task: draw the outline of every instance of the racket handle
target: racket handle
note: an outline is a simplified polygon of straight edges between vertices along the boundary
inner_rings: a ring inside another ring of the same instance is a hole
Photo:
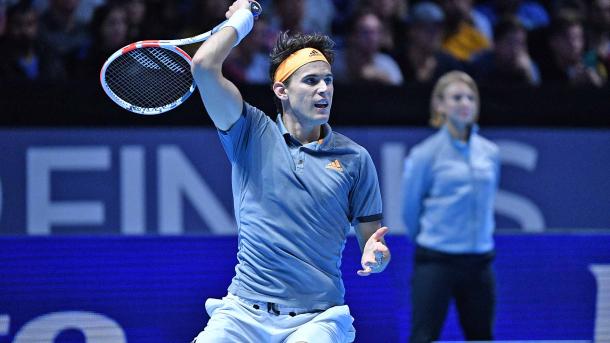
[[[252,13],[255,19],[257,19],[260,15],[262,12],[262,7],[257,1],[251,0],[250,1],[250,10]]]

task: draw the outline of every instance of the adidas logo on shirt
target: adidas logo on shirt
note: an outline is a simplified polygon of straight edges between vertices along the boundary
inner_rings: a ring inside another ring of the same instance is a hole
[[[338,172],[343,172],[343,168],[341,164],[338,160],[334,160],[326,165],[326,169],[332,169]]]

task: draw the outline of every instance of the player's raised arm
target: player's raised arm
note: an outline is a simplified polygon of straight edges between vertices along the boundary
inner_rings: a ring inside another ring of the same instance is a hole
[[[236,0],[229,8],[226,14],[228,20],[220,30],[212,35],[207,41],[203,43],[194,56],[192,70],[193,76],[198,88],[205,107],[216,127],[221,130],[228,130],[238,120],[242,110],[243,102],[242,96],[236,86],[222,75],[222,65],[232,48],[242,40],[252,29],[254,18],[250,10],[250,2],[246,0]]]

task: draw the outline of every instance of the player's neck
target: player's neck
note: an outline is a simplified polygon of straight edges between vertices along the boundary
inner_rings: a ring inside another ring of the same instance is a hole
[[[299,121],[298,119],[291,115],[284,113],[282,117],[284,125],[289,133],[302,144],[306,144],[315,141],[319,139],[321,135],[321,125],[317,124],[306,125],[306,124]]]

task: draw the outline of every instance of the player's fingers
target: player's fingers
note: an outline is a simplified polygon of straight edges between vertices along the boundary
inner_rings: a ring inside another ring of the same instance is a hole
[[[389,250],[383,246],[378,247],[374,247],[368,252],[364,254],[361,259],[361,266],[370,266],[380,264],[387,255]]]
[[[373,264],[377,263],[376,258],[377,257],[373,254],[371,254],[364,257],[363,257],[361,261],[361,265],[364,267],[369,266]]]
[[[232,3],[229,8],[225,14],[226,18],[229,19],[239,8],[240,2],[242,1],[238,0]]]
[[[389,228],[384,226],[376,230],[376,232],[370,237],[377,241],[381,240],[385,234],[389,231]]]
[[[375,254],[380,253],[384,255],[385,257],[389,252],[389,250],[387,246],[380,242],[376,242],[376,243],[373,250]]]
[[[368,266],[361,270],[358,270],[357,273],[360,276],[369,276],[373,270]]]

